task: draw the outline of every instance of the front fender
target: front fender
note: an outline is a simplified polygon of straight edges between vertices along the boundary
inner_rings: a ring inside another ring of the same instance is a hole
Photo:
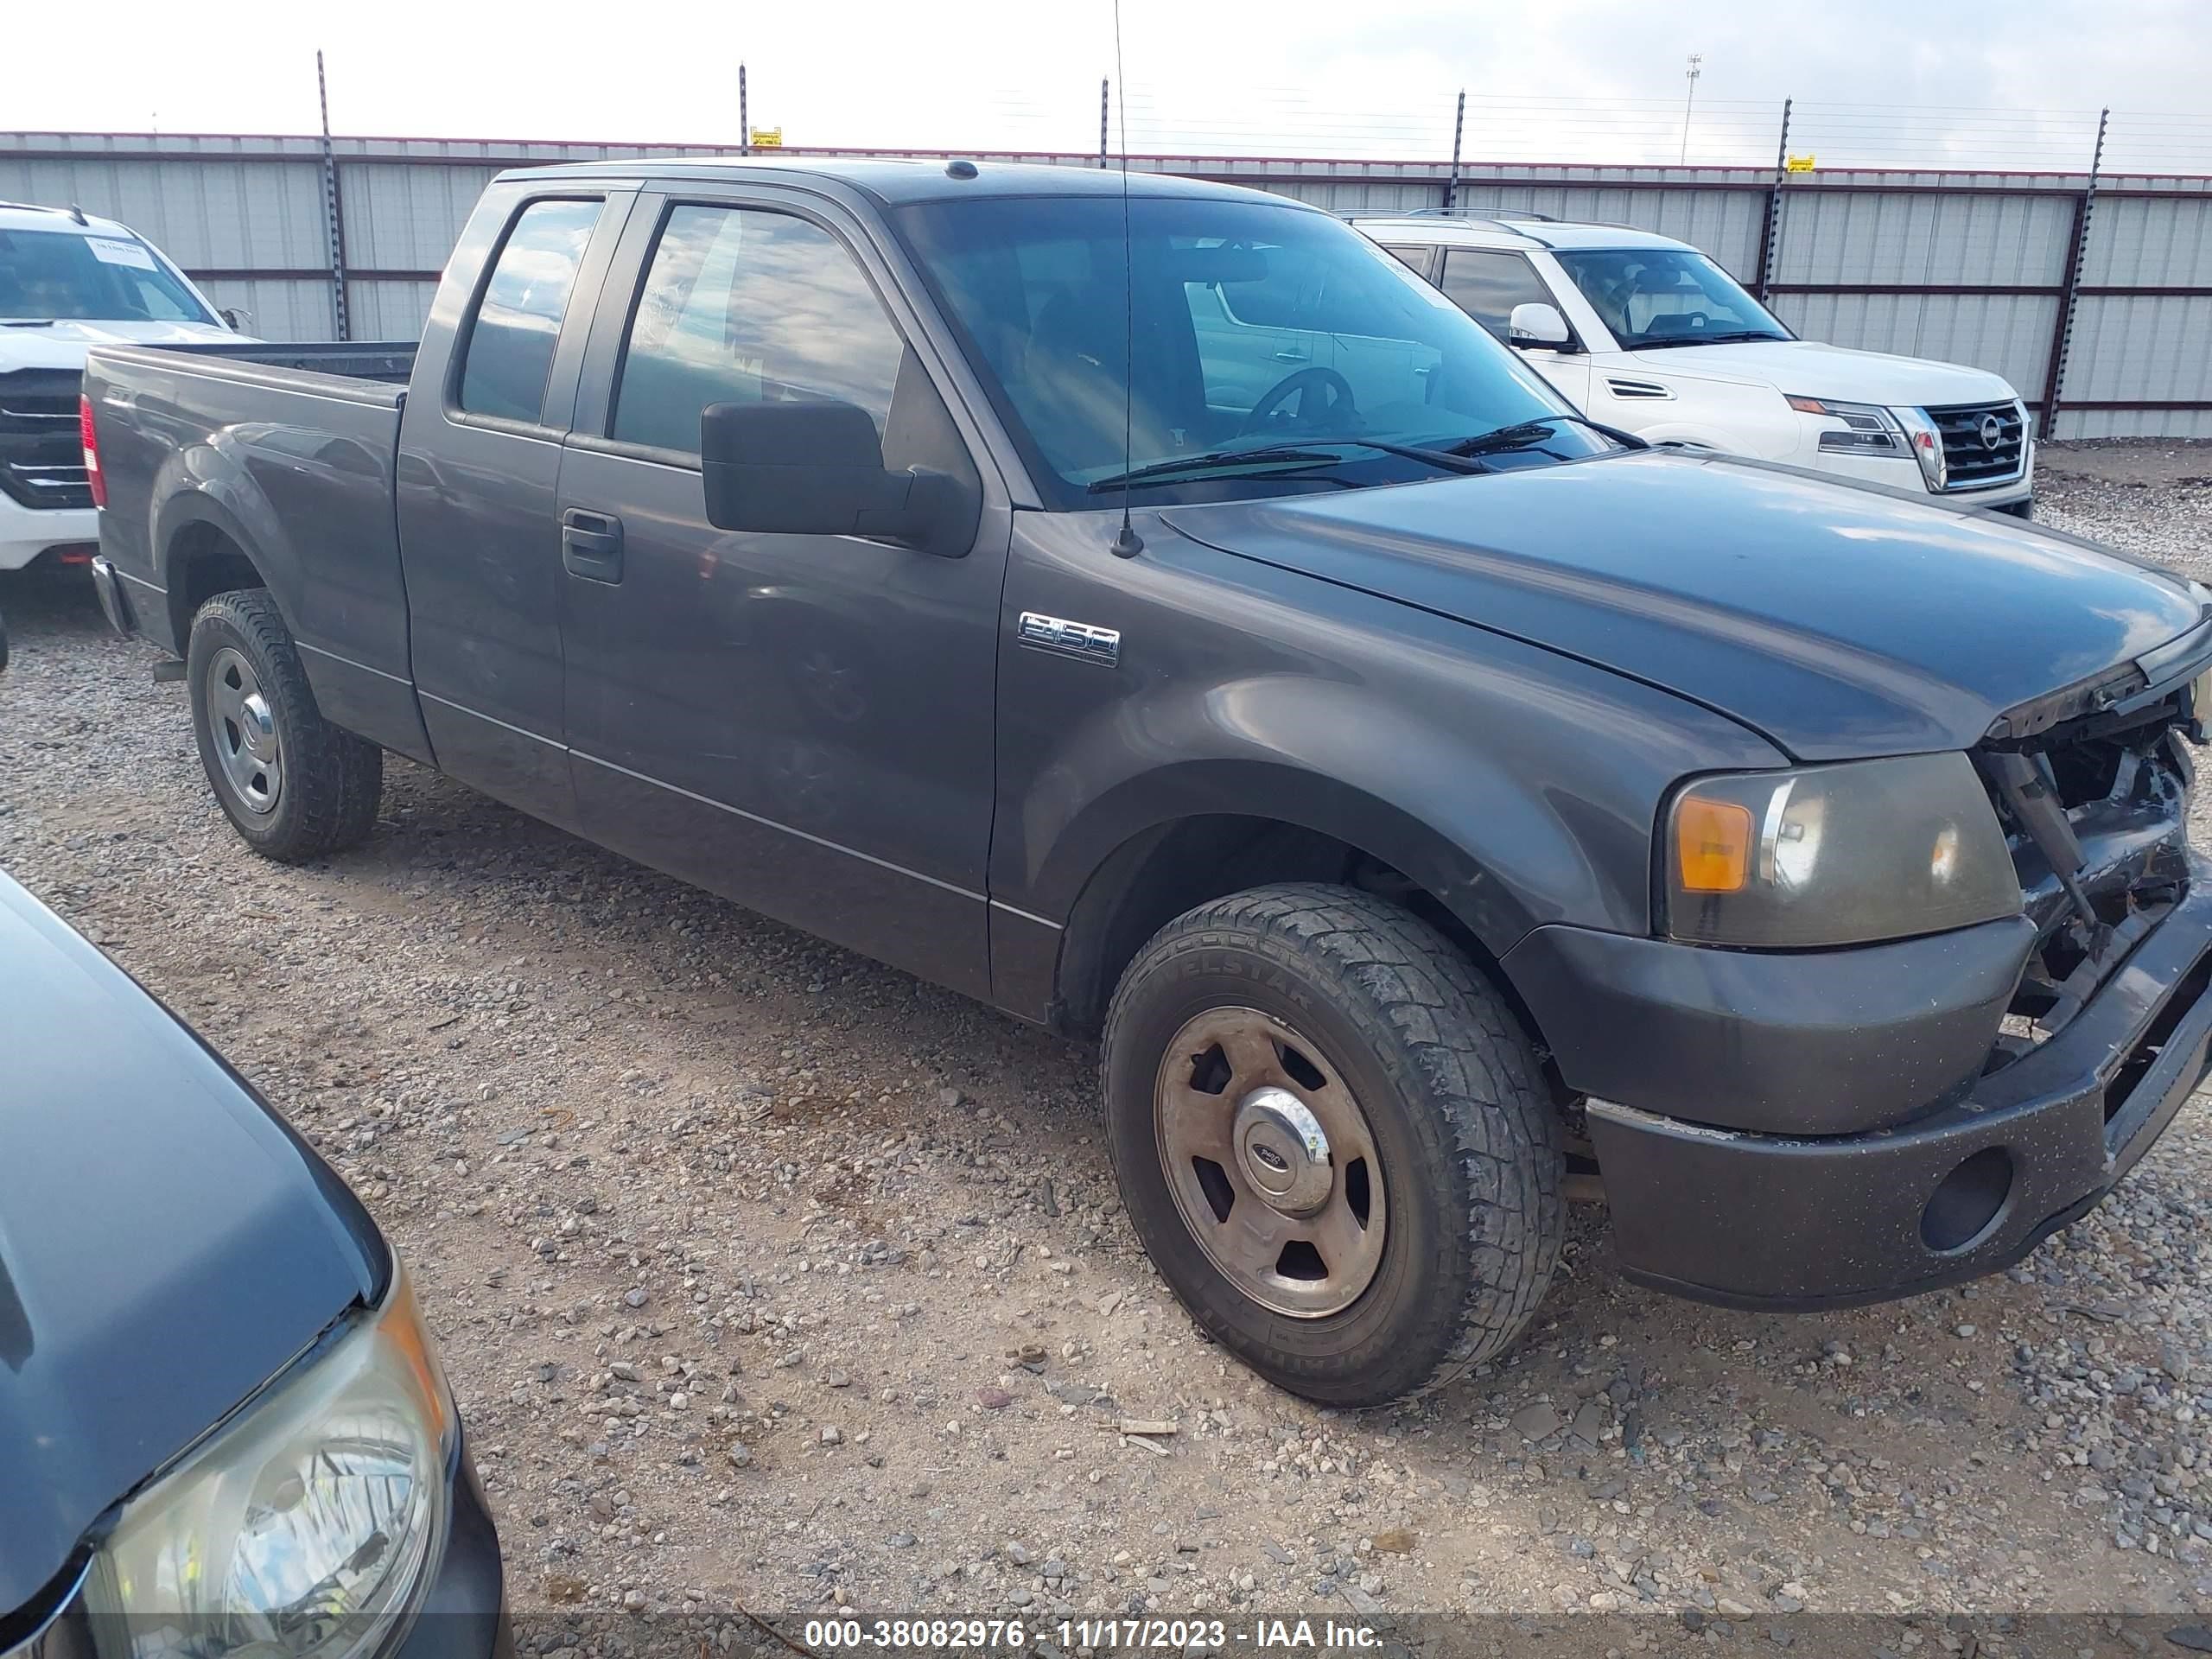
[[[1001,850],[1025,861],[1020,880],[994,881],[994,894],[1050,921],[1063,918],[1110,857],[1137,837],[1190,817],[1225,815],[1265,819],[1332,836],[1390,865],[1433,894],[1496,956],[1503,956],[1532,927],[1555,921],[1640,934],[1649,930],[1652,830],[1660,800],[1680,776],[1703,770],[1784,765],[1772,747],[1723,716],[1591,665],[1433,615],[1389,607],[1401,638],[1369,637],[1344,624],[1377,600],[1339,593],[1339,617],[1309,619],[1330,635],[1338,658],[1325,673],[1302,652],[1303,667],[1216,680],[1149,676],[1054,732],[1049,760],[1031,774]]]
[[[1085,932],[1135,869],[1163,876],[1154,899],[1194,903],[1189,887],[1217,878],[1213,866],[1178,875],[1158,859],[1205,861],[1219,831],[1229,877],[1240,879],[1252,821],[1286,826],[1306,849],[1251,856],[1256,881],[1312,877],[1313,832],[1389,864],[1446,906],[1492,957],[1503,957],[1533,927],[1554,921],[1643,935],[1650,930],[1651,840],[1659,803],[1684,774],[1786,764],[1764,739],[1718,712],[1594,664],[1454,618],[1191,539],[1156,518],[1145,521],[1143,556],[1122,562],[1103,551],[1113,520],[1104,515],[1023,515],[1006,607],[1009,634],[1026,611],[1112,631],[1117,651],[1108,664],[1019,645],[1000,654],[996,810],[989,858],[995,977],[1008,1007],[1039,1006],[1038,981],[1088,971],[1058,931]]]
[[[1398,870],[1440,899],[1497,956],[1539,923],[1571,914],[1641,932],[1649,917],[1649,810],[1622,815],[1598,806],[1576,789],[1554,789],[1565,768],[1540,766],[1510,735],[1482,746],[1440,721],[1382,702],[1370,689],[1332,681],[1274,677],[1220,683],[1158,700],[1147,713],[1144,753],[1179,757],[1132,770],[1120,721],[1103,721],[1074,737],[1027,804],[1026,841],[1049,847],[1031,892],[1042,914],[1065,915],[1096,872],[1125,843],[1169,823],[1212,814],[1257,817],[1316,832],[1360,849]]]

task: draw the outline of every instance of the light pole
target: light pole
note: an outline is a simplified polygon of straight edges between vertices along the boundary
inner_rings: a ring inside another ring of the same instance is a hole
[[[1696,83],[1701,73],[1702,54],[1692,54],[1688,55],[1686,76],[1688,86],[1680,162],[1686,166],[1692,111],[1694,107]]]

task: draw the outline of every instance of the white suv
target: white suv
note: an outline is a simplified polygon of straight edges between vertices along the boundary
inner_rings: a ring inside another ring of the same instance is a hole
[[[1679,240],[1616,226],[1561,223],[1533,216],[1356,218],[1351,222],[1512,346],[1587,416],[1654,442],[1677,441],[2031,516],[2034,447],[2024,402],[1999,375],[1966,366],[1849,349],[1798,339],[1708,257]]]
[[[88,561],[99,538],[97,517],[85,469],[79,424],[79,384],[87,351],[94,345],[129,343],[167,345],[239,338],[223,317],[168,258],[123,225],[71,210],[0,202],[0,571],[19,569],[48,550],[65,560]]]

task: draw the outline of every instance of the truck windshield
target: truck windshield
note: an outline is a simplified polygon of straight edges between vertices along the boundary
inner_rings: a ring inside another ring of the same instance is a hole
[[[1151,501],[1173,501],[1433,479],[1470,468],[1435,464],[1406,450],[1435,450],[1567,409],[1547,386],[1446,298],[1348,226],[1307,208],[1198,196],[1133,200],[1125,253],[1122,198],[1106,194],[939,201],[901,207],[893,215],[1050,505],[1071,509],[1100,505],[1092,486],[1125,475]],[[1487,456],[1484,471],[1548,465],[1608,451],[1605,439],[1563,421],[1541,444]],[[1134,342],[1135,377],[1126,377],[1125,327]],[[1124,459],[1125,385],[1129,391],[1128,461]]]
[[[1621,348],[1629,350],[1793,338],[1789,332],[1731,276],[1703,253],[1681,249],[1641,248],[1603,250],[1557,250],[1554,256],[1599,316]]]
[[[0,321],[82,320],[214,323],[214,320],[193,294],[143,243],[124,235],[0,229]]]

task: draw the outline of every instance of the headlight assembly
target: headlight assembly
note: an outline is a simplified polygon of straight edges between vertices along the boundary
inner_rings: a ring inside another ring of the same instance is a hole
[[[1953,753],[1695,779],[1676,792],[1664,823],[1668,878],[1664,931],[1676,940],[1758,947],[1838,946],[1926,934],[2018,913],[2022,901],[2018,879],[1995,813],[1967,755]]]
[[[1817,447],[1823,452],[1902,458],[1905,452],[1902,433],[1889,410],[1880,407],[1790,394],[1786,401],[1799,412],[1838,421],[1841,425],[1821,430]]]
[[[86,1592],[98,1659],[337,1659],[374,1652],[411,1619],[446,1529],[446,1468],[454,1431],[451,1402],[404,1280],[397,1280],[381,1309],[362,1317],[172,1471],[129,1501],[94,1561]]]

